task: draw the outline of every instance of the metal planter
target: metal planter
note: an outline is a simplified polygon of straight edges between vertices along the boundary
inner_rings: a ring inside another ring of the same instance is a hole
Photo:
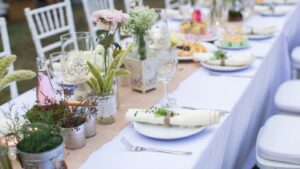
[[[64,134],[65,144],[67,149],[71,149],[72,150],[82,148],[86,143],[85,125],[85,123],[84,123],[80,125],[80,126],[72,128],[64,128]]]
[[[86,123],[85,124],[85,134],[86,138],[92,137],[96,135],[96,126],[97,124],[96,115],[92,114],[88,116],[87,119]]]
[[[23,152],[20,150],[18,150],[18,154],[20,158],[20,161],[24,169],[55,169],[60,168],[63,166],[64,156],[64,143],[62,140],[62,143],[57,147],[53,149],[46,152],[38,153],[29,153]]]

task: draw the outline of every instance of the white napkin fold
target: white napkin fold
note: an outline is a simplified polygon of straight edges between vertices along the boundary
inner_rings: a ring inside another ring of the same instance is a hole
[[[273,6],[274,11],[273,12],[269,6],[256,5],[254,8],[255,11],[259,13],[266,14],[283,14],[288,13],[291,9],[291,7],[287,6]]]
[[[243,27],[241,31],[242,34],[250,35],[254,34],[259,35],[263,35],[272,34],[277,31],[276,26],[271,26],[267,27],[263,27],[261,28],[255,27]]]
[[[216,124],[220,122],[220,116],[221,116],[220,112],[213,110],[196,110],[178,109],[174,109],[176,110],[171,110],[177,114],[176,116],[170,117],[170,124],[172,125],[190,127],[200,126],[204,126]],[[145,109],[129,109],[126,114],[126,120],[133,122],[140,122],[159,125],[164,125],[164,116],[157,116],[153,113],[148,111]]]
[[[245,53],[241,54],[227,53],[227,57],[225,60],[225,66],[243,66],[248,65],[253,63],[255,59],[252,53]],[[195,62],[205,62],[205,63],[210,65],[221,66],[222,62],[223,61],[219,59],[215,59],[214,53],[194,53],[193,57]]]

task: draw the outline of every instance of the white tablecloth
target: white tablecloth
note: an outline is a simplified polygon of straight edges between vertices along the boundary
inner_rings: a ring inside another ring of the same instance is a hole
[[[265,24],[275,24],[279,31],[273,39],[251,43],[251,48],[246,50],[253,52],[257,56],[255,64],[249,69],[231,74],[246,77],[238,77],[222,75],[217,76],[213,76],[201,67],[178,86],[177,90],[170,95],[177,99],[178,104],[182,106],[189,106],[201,108],[210,108],[227,110],[231,113],[224,117],[219,125],[208,127],[203,131],[191,137],[175,140],[167,141],[148,138],[137,133],[131,125],[122,130],[113,140],[107,143],[91,154],[87,161],[79,168],[84,169],[97,169],[101,168],[110,169],[164,169],[168,168],[177,169],[232,169],[251,168],[255,162],[254,147],[257,133],[260,127],[268,117],[276,112],[273,101],[275,91],[282,82],[290,79],[290,60],[289,53],[292,48],[300,42],[300,38],[296,37],[300,35],[300,29],[297,25],[300,21],[300,6],[297,6],[295,10],[288,15],[283,17],[267,17],[255,16],[246,22],[250,25]],[[194,155],[188,156],[182,156],[150,152],[130,152],[119,141],[121,137],[125,137],[134,144],[152,147],[157,147],[188,151],[192,151]],[[18,103],[26,101],[33,103],[35,93],[31,91],[14,100]],[[8,104],[6,104],[0,108],[7,109]],[[0,125],[3,126],[3,121],[0,121]]]
[[[300,8],[298,8],[285,17],[268,17],[256,16],[250,19],[247,24],[252,25],[263,24],[276,25],[279,31],[273,39],[257,42],[253,42],[248,50],[260,57],[253,70],[245,70],[245,72],[233,73],[231,74],[242,75],[248,71],[247,75],[252,75],[252,78],[225,76],[212,76],[202,68],[197,71],[180,84],[177,90],[170,95],[176,98],[179,105],[203,108],[211,108],[228,110],[231,113],[223,119],[221,124],[209,127],[202,132],[189,138],[167,141],[148,138],[137,133],[131,125],[126,128],[115,138],[90,155],[89,159],[81,166],[81,169],[89,169],[98,168],[102,166],[107,169],[114,169],[118,168],[127,169],[164,169],[168,168],[177,169],[231,169],[250,168],[255,164],[254,147],[257,133],[260,127],[267,118],[276,112],[273,102],[274,94],[279,85],[284,81],[290,79],[290,65],[289,52],[297,43],[297,39],[296,35],[300,35],[300,29],[296,26],[300,21],[299,12]],[[134,144],[152,147],[157,147],[189,151],[193,152],[193,156],[179,156],[166,154],[147,152],[130,152],[118,141],[124,136]]]

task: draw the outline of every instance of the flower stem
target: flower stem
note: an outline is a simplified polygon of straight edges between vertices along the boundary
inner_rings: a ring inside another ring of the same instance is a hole
[[[138,54],[140,58],[140,60],[145,60],[147,57],[146,44],[144,36],[144,34],[139,34],[137,38],[139,39],[137,39],[138,41]]]

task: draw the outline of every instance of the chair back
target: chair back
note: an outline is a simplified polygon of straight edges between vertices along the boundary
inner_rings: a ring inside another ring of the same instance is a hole
[[[65,0],[61,2],[43,7],[31,10],[29,8],[25,8],[25,13],[28,24],[30,29],[37,53],[37,57],[45,57],[46,53],[51,51],[60,47],[62,45],[58,37],[57,39],[58,41],[45,45],[42,44],[42,41],[50,37],[60,35],[63,33],[75,33],[75,28],[71,4],[70,0]]]
[[[165,8],[170,9],[179,9],[180,6],[184,4],[185,4],[185,0],[165,0]]]
[[[11,50],[9,38],[8,34],[6,21],[5,18],[1,17],[0,20],[0,21],[1,39],[3,51],[0,52],[0,58],[10,55],[11,55]],[[18,90],[16,82],[11,82],[9,86],[10,90],[10,94],[11,98],[12,99],[18,96]],[[12,65],[8,68],[8,72],[12,72],[14,70],[14,66]]]

